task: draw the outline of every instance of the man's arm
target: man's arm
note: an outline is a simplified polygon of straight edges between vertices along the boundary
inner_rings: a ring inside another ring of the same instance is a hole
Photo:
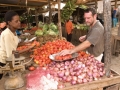
[[[70,50],[64,50],[60,52],[61,57],[63,54],[63,56],[69,54],[75,53],[86,49],[91,46],[91,43],[87,40],[85,41],[79,45],[74,48]]]
[[[91,43],[87,40],[85,41],[74,48],[72,49],[70,53],[72,54],[73,53],[81,51],[86,49],[91,46]]]

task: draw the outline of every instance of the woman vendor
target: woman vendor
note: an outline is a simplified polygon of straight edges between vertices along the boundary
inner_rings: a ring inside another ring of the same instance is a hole
[[[12,11],[8,11],[8,13],[7,11],[4,18],[7,25],[7,27],[1,34],[0,42],[1,40],[0,45],[0,66],[4,66],[6,63],[6,59],[12,56],[12,53],[13,55],[16,51],[17,45],[18,47],[19,40],[17,36],[15,31],[20,28],[21,25],[19,16],[16,12]],[[27,50],[26,48],[26,50],[19,51],[17,52],[21,53]],[[30,46],[28,49],[28,50],[33,47],[34,46]],[[3,74],[0,74],[0,79],[1,79]]]

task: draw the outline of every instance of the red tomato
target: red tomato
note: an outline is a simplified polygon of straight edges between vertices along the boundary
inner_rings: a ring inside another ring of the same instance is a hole
[[[34,66],[30,66],[29,69],[31,71],[35,70],[35,67]]]

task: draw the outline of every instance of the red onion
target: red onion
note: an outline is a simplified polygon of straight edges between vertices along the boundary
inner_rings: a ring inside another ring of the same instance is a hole
[[[82,68],[86,67],[85,66],[85,64],[82,64]]]
[[[59,68],[61,67],[60,64],[56,64],[56,67]]]
[[[78,71],[74,74],[77,76],[81,75],[80,74],[80,72]]]
[[[90,66],[89,69],[92,70],[93,70],[93,66]]]
[[[91,77],[88,81],[90,82],[94,80],[92,79]]]
[[[88,60],[92,59],[90,58],[92,57],[88,57]]]
[[[68,77],[64,76],[62,78],[65,82],[67,78]]]
[[[71,82],[72,85],[75,85],[77,82],[73,80]]]
[[[66,60],[65,65],[69,65],[70,63],[71,62],[67,61]]]
[[[63,66],[62,68],[61,66],[60,70],[64,70]]]
[[[58,77],[62,78],[64,76],[64,72],[63,71],[58,73]]]
[[[73,68],[70,68],[70,73],[73,72]]]
[[[76,72],[70,72],[70,75],[74,76]]]
[[[96,72],[97,73],[93,73],[93,77],[95,78],[98,77],[98,73]]]
[[[84,84],[85,83],[88,82],[87,79],[83,79]]]
[[[59,78],[58,77],[54,77],[55,80],[58,81],[59,81]]]
[[[97,69],[93,69],[93,73],[95,73],[99,71]]]
[[[59,68],[54,68],[54,71],[59,71]]]
[[[67,82],[70,82],[72,79],[71,75],[70,77],[69,75],[66,79]]]
[[[80,84],[82,83],[82,79],[77,79],[77,83]]]
[[[77,77],[76,76],[72,76],[72,80],[77,81]]]
[[[65,76],[69,76],[70,75],[69,71],[65,71]]]
[[[66,69],[70,68],[68,66],[64,66],[65,70]]]
[[[85,62],[87,59],[88,58],[84,58]]]
[[[104,75],[103,72],[98,73],[101,75],[99,76],[103,76]]]
[[[74,64],[74,60],[73,61],[72,59],[71,64]]]
[[[87,74],[90,76],[92,76],[93,72],[92,74],[92,71],[89,71]]]

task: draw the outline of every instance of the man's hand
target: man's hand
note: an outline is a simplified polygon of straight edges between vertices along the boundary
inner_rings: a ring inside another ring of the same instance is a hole
[[[62,56],[64,56],[68,54],[72,54],[71,51],[72,50],[70,50],[64,49],[66,50],[62,50],[59,55]]]
[[[81,42],[85,41],[86,37],[86,35],[82,36],[79,38],[80,42]]]

